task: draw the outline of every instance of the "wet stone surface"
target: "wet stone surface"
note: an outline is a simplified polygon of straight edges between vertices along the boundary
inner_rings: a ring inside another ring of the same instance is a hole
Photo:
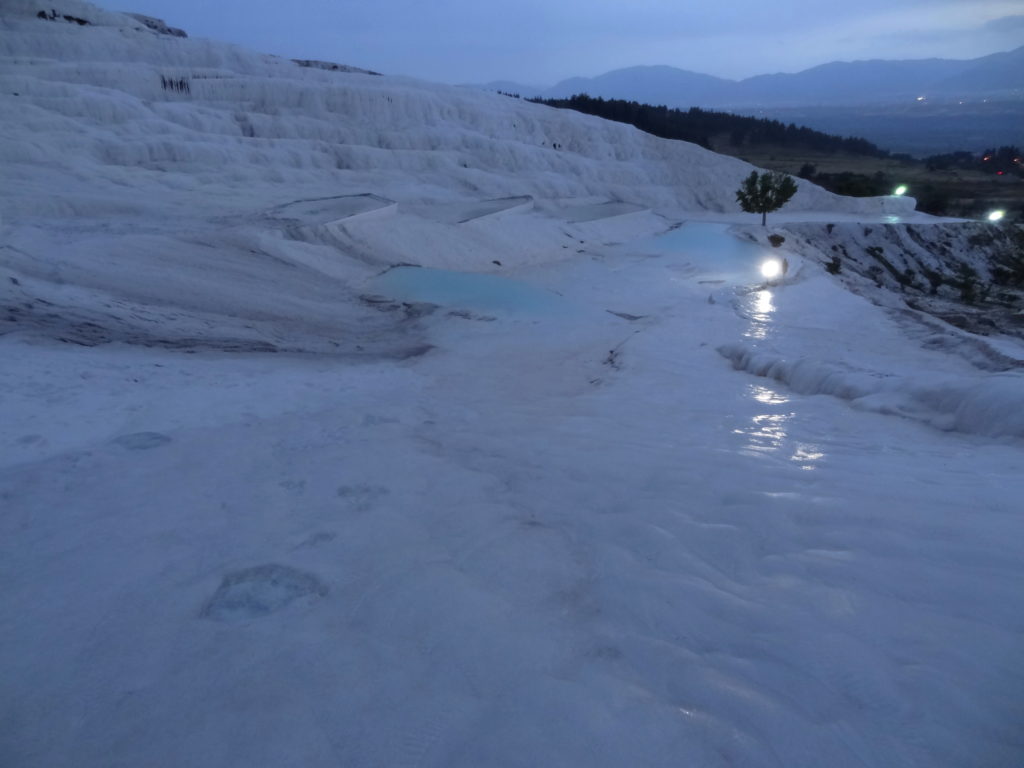
[[[329,588],[314,575],[288,566],[273,564],[266,564],[230,572],[224,576],[219,587],[203,608],[200,614],[202,618],[227,622],[242,622],[264,617],[281,610],[297,600],[311,601],[325,596]]]

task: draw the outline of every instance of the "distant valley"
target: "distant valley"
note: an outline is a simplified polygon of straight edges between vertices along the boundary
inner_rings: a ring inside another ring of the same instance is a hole
[[[612,71],[593,78],[574,77],[543,89],[507,81],[489,83],[480,87],[529,97],[564,98],[581,93],[608,99],[623,99],[684,109],[694,106],[719,109],[795,123],[826,132],[863,137],[891,151],[923,156],[940,152],[1024,143],[1024,46],[1014,50],[970,60],[881,60],[827,63],[795,74],[767,74],[736,81],[665,66],[640,66]]]
[[[864,138],[894,153],[904,153],[919,157],[961,150],[981,152],[984,148],[1024,144],[1024,99],[1000,101],[987,100],[961,103],[937,102],[869,105],[772,108],[734,108],[735,113],[768,118],[813,128],[827,133]]]

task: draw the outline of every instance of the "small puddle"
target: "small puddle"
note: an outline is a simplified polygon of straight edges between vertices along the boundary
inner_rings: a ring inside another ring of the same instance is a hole
[[[368,285],[373,291],[402,301],[431,303],[447,307],[490,313],[527,314],[531,315],[569,312],[570,306],[560,295],[518,281],[490,274],[470,273],[419,267],[396,267],[372,279]]]
[[[681,256],[696,269],[701,283],[724,282],[747,284],[764,282],[764,278],[760,271],[762,263],[774,255],[763,246],[736,237],[728,233],[728,224],[705,222],[689,222],[669,232],[643,241],[637,244],[649,252]]]

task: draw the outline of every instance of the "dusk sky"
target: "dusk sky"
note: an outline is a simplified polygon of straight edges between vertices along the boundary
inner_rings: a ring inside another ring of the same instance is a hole
[[[448,83],[478,83],[502,79],[543,86],[571,76],[594,76],[613,69],[644,64],[665,64],[728,78],[741,78],[757,74],[796,71],[829,61],[874,58],[971,58],[1024,45],[1024,0],[721,0],[707,3],[682,0],[523,0],[513,3],[489,3],[483,0],[301,0],[294,2],[268,0],[120,0],[105,7],[157,16],[195,36],[213,38],[292,58],[315,58]]]

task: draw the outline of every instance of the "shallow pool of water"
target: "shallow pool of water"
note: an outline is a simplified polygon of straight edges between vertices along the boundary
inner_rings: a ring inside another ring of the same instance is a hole
[[[770,250],[760,245],[736,237],[728,233],[728,224],[700,222],[691,222],[661,235],[639,242],[644,251],[681,256],[696,269],[705,280],[719,279],[730,282],[749,283],[764,281],[760,269],[765,260],[775,257]]]
[[[419,267],[396,267],[372,279],[369,285],[373,291],[402,301],[423,302],[486,313],[537,314],[561,313],[568,310],[568,303],[558,294],[515,280],[491,274],[470,273]]]

